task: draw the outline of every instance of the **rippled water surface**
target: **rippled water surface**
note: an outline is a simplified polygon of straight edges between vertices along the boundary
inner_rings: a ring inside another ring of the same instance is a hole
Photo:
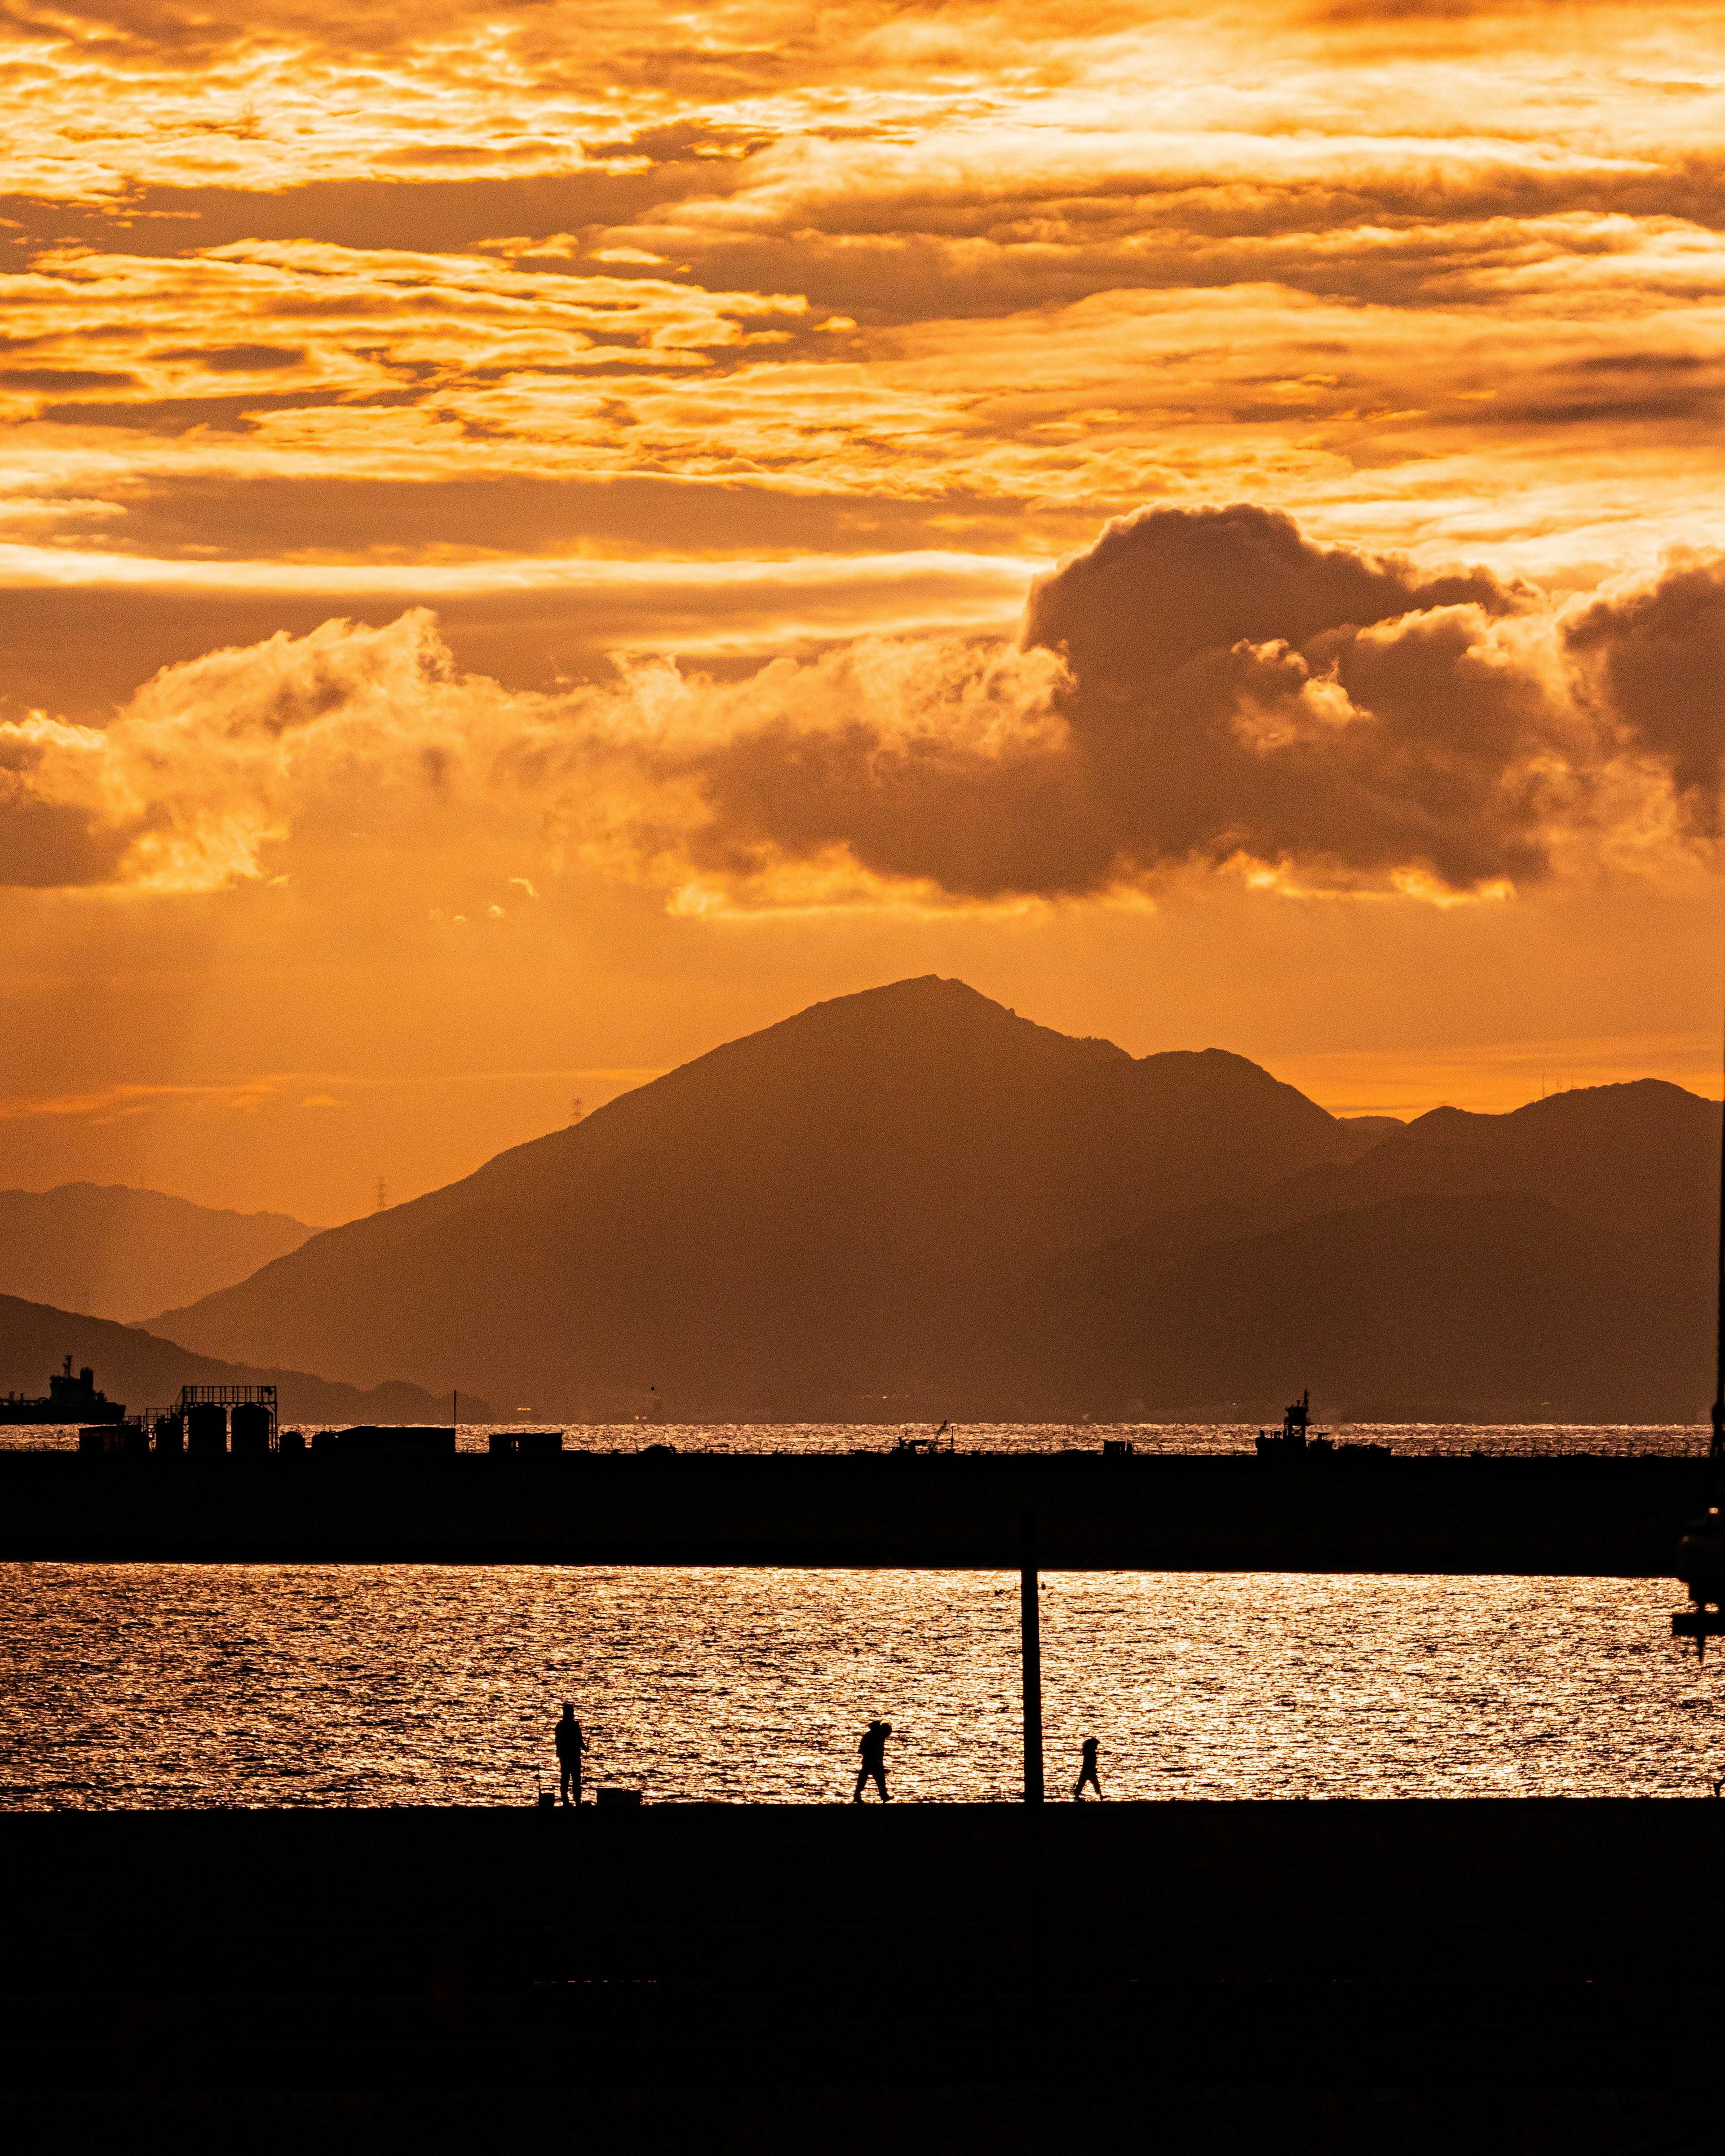
[[[550,1732],[562,1698],[574,1699],[593,1744],[593,1779],[640,1788],[650,1799],[824,1800],[848,1795],[859,1730],[875,1714],[895,1723],[888,1763],[895,1796],[919,1801],[1012,1798],[1020,1785],[1017,1576],[1003,1573],[622,1568],[12,1564],[0,1570],[0,1803],[7,1806],[525,1803],[554,1765]],[[1084,1734],[1100,1737],[1104,1790],[1118,1798],[1701,1794],[1725,1763],[1718,1697],[1725,1668],[1681,1659],[1668,1636],[1675,1584],[1651,1581],[1216,1575],[1048,1574],[1041,1601],[1049,1787],[1069,1784]]]
[[[1495,1424],[1323,1421],[1314,1410],[1313,1424],[1346,1441],[1371,1441],[1407,1453],[1679,1455],[1704,1457],[1709,1449],[1710,1427],[1698,1424]],[[732,1452],[787,1451],[835,1453],[891,1449],[901,1435],[929,1436],[931,1424],[628,1424],[566,1425],[566,1448],[633,1451],[653,1444],[670,1444],[680,1450]],[[1251,1452],[1260,1423],[1096,1423],[963,1424],[948,1432],[955,1450],[1021,1452],[1096,1448],[1106,1439],[1127,1439],[1144,1452]],[[0,1450],[75,1450],[79,1432],[74,1425],[0,1425]],[[459,1450],[485,1451],[493,1430],[523,1424],[463,1424],[456,1430]],[[299,1425],[308,1436],[332,1425],[303,1422]]]

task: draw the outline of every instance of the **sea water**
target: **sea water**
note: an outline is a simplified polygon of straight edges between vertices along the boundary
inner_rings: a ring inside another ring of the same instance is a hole
[[[1010,1799],[1021,1788],[1017,1577],[1005,1573],[726,1569],[25,1564],[0,1567],[0,1805],[526,1803],[556,1768],[549,1732],[562,1698],[572,1698],[594,1746],[589,1775],[669,1800],[824,1801],[848,1794],[860,1727],[876,1714],[894,1722],[890,1783],[901,1800]],[[1668,1637],[1676,1582],[1276,1575],[1048,1574],[1043,1581],[1044,1696],[1049,1787],[1059,1791],[1086,1734],[1101,1740],[1104,1788],[1111,1797],[1700,1794],[1725,1769],[1725,1728],[1716,1705],[1725,1673],[1681,1658]],[[1704,1455],[1703,1425],[1338,1424],[1337,1435],[1417,1453]],[[627,1424],[571,1428],[566,1443],[610,1451],[672,1443],[681,1451],[873,1450],[927,1425]],[[951,1434],[958,1450],[1052,1451],[1127,1437],[1142,1451],[1250,1452],[1253,1424],[965,1424]],[[75,1430],[0,1430],[0,1444],[63,1448]],[[495,1424],[464,1424],[459,1449],[484,1451]]]
[[[562,1700],[572,1700],[590,1740],[589,1780],[640,1789],[649,1800],[840,1801],[850,1794],[859,1733],[874,1716],[892,1722],[888,1780],[897,1801],[1011,1800],[1021,1789],[1019,1579],[1013,1573],[619,1568],[18,1563],[0,1566],[0,1799],[5,1808],[402,1804],[526,1804],[556,1772],[552,1731]],[[1705,1794],[1725,1768],[1724,1667],[1682,1658],[1668,1635],[1675,1582],[1612,1579],[1053,1573],[1042,1581],[1041,1624],[1048,1789],[1060,1796],[1076,1776],[1081,1739],[1096,1735],[1109,1799]]]
[[[1707,1424],[1615,1424],[1327,1422],[1314,1414],[1312,1425],[1345,1441],[1384,1444],[1398,1453],[1539,1455],[1574,1453],[1706,1456],[1711,1435]],[[658,1420],[566,1425],[565,1446],[614,1452],[669,1443],[680,1450],[719,1452],[811,1451],[829,1454],[889,1449],[902,1436],[930,1437],[936,1427],[927,1423],[752,1423],[680,1424]],[[1251,1452],[1260,1423],[1101,1422],[1087,1421],[959,1424],[941,1440],[959,1450],[1043,1452],[1097,1448],[1106,1440],[1127,1440],[1143,1452]],[[76,1425],[0,1425],[0,1450],[76,1450]],[[458,1450],[485,1452],[494,1432],[507,1429],[558,1427],[554,1418],[521,1418],[508,1423],[464,1423],[455,1428]],[[300,1420],[293,1424],[308,1436],[342,1425]]]

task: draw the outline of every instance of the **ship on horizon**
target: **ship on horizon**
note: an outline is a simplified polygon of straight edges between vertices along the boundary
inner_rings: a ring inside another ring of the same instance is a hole
[[[111,1401],[95,1388],[93,1368],[84,1366],[74,1377],[70,1355],[66,1356],[62,1373],[50,1375],[49,1396],[33,1399],[14,1393],[0,1397],[0,1424],[93,1424],[125,1421],[126,1405]]]
[[[1393,1450],[1388,1445],[1367,1441],[1338,1441],[1327,1434],[1311,1431],[1310,1391],[1307,1388],[1300,1399],[1286,1407],[1279,1435],[1260,1428],[1255,1442],[1259,1458],[1281,1462],[1305,1460],[1346,1457],[1351,1459],[1389,1459]]]

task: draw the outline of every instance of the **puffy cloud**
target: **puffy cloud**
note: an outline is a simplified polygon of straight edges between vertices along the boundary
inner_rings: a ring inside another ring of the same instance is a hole
[[[1021,637],[866,638],[723,680],[642,661],[607,685],[531,695],[457,668],[424,610],[376,629],[341,622],[166,669],[101,732],[37,718],[0,727],[0,762],[13,817],[55,817],[69,873],[45,875],[49,826],[3,856],[12,881],[111,880],[139,889],[198,891],[273,873],[300,848],[339,849],[350,831],[395,861],[501,845],[517,878],[582,860],[672,890],[683,906],[880,901],[989,904],[1147,890],[1173,871],[1227,867],[1288,888],[1467,894],[1608,861],[1625,830],[1637,860],[1685,860],[1718,829],[1719,707],[1697,693],[1717,674],[1725,623],[1725,571],[1685,563],[1645,587],[1568,603],[1481,571],[1433,578],[1407,562],[1314,544],[1278,514],[1245,506],[1212,512],[1154,510],[1122,521],[1034,589]]]
[[[119,874],[130,834],[124,814],[116,814],[102,786],[106,747],[100,732],[32,714],[24,720],[0,726],[0,881],[18,887],[61,887],[105,883]]]
[[[389,630],[370,634],[334,622],[298,640],[281,634],[249,649],[220,651],[166,671],[145,685],[106,731],[59,726],[38,717],[0,724],[0,773],[11,769],[15,815],[58,811],[63,831],[75,810],[93,835],[65,855],[66,874],[39,873],[28,851],[13,852],[11,818],[1,828],[0,874],[8,883],[90,882],[98,860],[113,882],[147,891],[207,891],[261,874],[265,848],[288,837],[296,815],[313,815],[362,786],[368,793],[417,773],[424,791],[436,794],[446,760],[460,751],[464,720],[448,713],[450,667],[428,617],[410,613]]]

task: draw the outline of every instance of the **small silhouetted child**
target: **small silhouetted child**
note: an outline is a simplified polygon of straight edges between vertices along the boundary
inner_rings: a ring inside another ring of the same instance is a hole
[[[866,1784],[871,1778],[877,1786],[881,1801],[890,1801],[885,1772],[885,1745],[892,1731],[891,1723],[876,1719],[870,1722],[858,1747],[862,1763],[856,1779],[853,1801],[860,1804]]]
[[[1072,1792],[1074,1801],[1081,1801],[1083,1789],[1087,1783],[1094,1790],[1099,1799],[1102,1795],[1097,1774],[1098,1740],[1093,1737],[1087,1737],[1081,1745],[1081,1769]]]
[[[562,1803],[579,1805],[582,1799],[582,1758],[587,1747],[580,1722],[574,1718],[572,1702],[564,1702],[561,1718],[556,1727],[556,1748],[560,1764],[560,1792]]]

